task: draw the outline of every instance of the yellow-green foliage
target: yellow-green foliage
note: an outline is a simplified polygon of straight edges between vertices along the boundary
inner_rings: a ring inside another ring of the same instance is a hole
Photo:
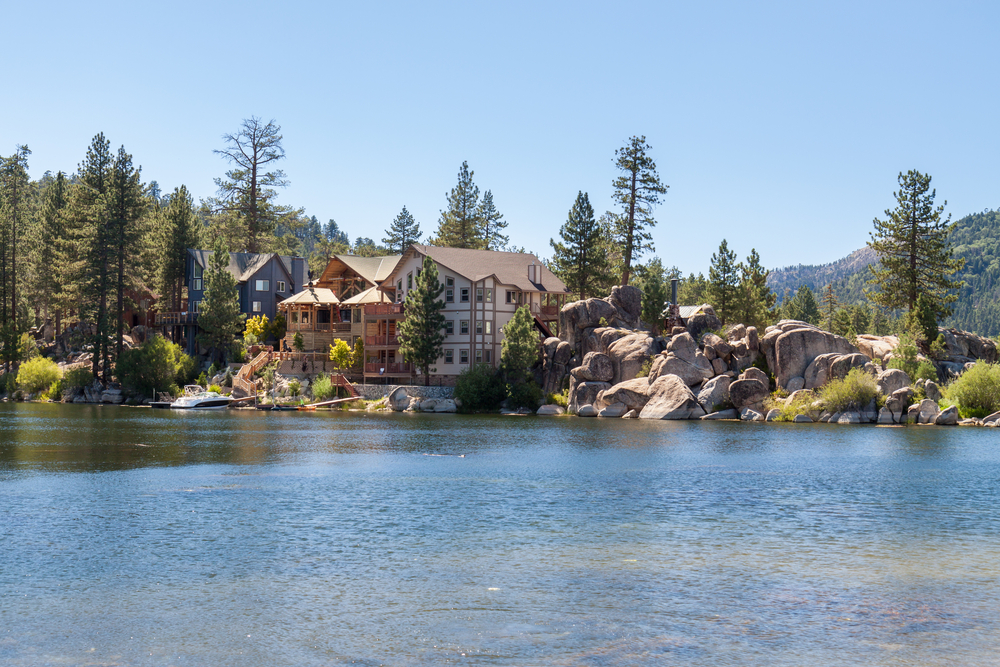
[[[1000,364],[990,364],[979,361],[946,388],[946,397],[958,406],[960,414],[964,417],[976,417],[981,418],[1000,410]]]
[[[331,382],[329,377],[325,375],[320,375],[314,379],[311,386],[313,397],[316,401],[322,401],[331,398],[335,392],[335,388]]]
[[[263,340],[264,335],[268,328],[268,319],[266,315],[263,314],[253,317],[247,319],[244,334],[244,340],[251,344],[257,343]]]
[[[564,408],[568,408],[568,388],[561,393],[555,394],[554,392],[547,395],[545,400],[546,404],[553,404],[558,405]]]
[[[790,404],[786,404],[786,399],[782,397],[778,392],[775,392],[766,403],[767,410],[778,409],[781,413],[773,421],[786,422],[791,422],[799,414],[811,415],[816,411],[813,407],[813,403],[818,399],[813,392],[799,394]]]
[[[55,382],[62,378],[62,372],[55,362],[50,359],[42,357],[35,357],[21,364],[16,380],[18,386],[27,393],[36,393],[49,388]]]
[[[874,400],[877,404],[880,396],[875,378],[862,370],[854,367],[844,379],[833,379],[820,389],[819,393],[826,409],[832,412],[859,411],[866,409]]]
[[[338,339],[335,345],[330,345],[329,359],[333,362],[335,369],[344,369],[349,368],[352,364],[352,351],[350,346],[343,339]]]

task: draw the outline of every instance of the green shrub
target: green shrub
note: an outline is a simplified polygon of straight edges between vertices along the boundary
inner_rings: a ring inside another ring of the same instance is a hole
[[[63,381],[61,380],[53,383],[43,395],[43,397],[53,401],[60,401],[62,397],[62,391]]]
[[[221,393],[221,389],[220,385],[216,384],[213,384],[208,387],[208,391],[212,392]]]
[[[814,392],[802,393],[790,404],[786,404],[786,398],[775,392],[766,403],[767,410],[778,409],[780,413],[774,421],[785,422],[791,422],[799,414],[811,415],[816,411],[813,407],[813,403],[818,399]]]
[[[980,361],[966,371],[953,382],[946,387],[945,393],[946,397],[957,405],[961,416],[965,418],[974,417],[981,418],[1000,410],[1000,364],[990,364]]]
[[[151,336],[141,346],[125,351],[119,356],[116,366],[116,374],[126,394],[147,398],[153,396],[155,391],[172,391],[177,374],[177,368],[175,364],[177,345],[171,343],[161,336]]]
[[[164,340],[170,347],[173,357],[173,362],[175,370],[174,377],[174,382],[179,386],[183,386],[190,383],[196,376],[198,372],[198,363],[197,359],[183,352],[181,346]]]
[[[292,397],[296,397],[300,395],[301,385],[297,380],[293,380],[288,383],[289,391]]]
[[[16,380],[19,387],[28,393],[38,393],[48,388],[62,378],[62,372],[53,360],[42,357],[35,357],[20,364]]]
[[[72,388],[83,388],[91,385],[94,381],[94,377],[89,367],[78,367],[68,370],[65,374],[62,381],[62,390],[65,391]]]
[[[208,377],[211,378],[215,377],[220,371],[220,366],[217,362],[213,362],[210,366],[207,373]]]
[[[653,361],[652,356],[646,360],[638,373],[635,377],[648,377],[650,372]]]
[[[853,368],[844,379],[833,379],[821,388],[819,392],[825,408],[832,412],[859,411],[867,409],[874,401],[877,407],[881,395],[878,390],[876,379],[861,369]]]
[[[568,408],[568,388],[561,393],[557,394],[551,393],[547,395],[545,400],[546,404],[553,404],[558,405],[564,408]]]
[[[312,383],[312,391],[314,399],[317,401],[330,400],[335,394],[336,388],[333,384],[328,376],[324,375],[319,375]]]
[[[0,392],[5,393],[10,396],[12,396],[17,387],[16,376],[14,373],[6,373],[4,374],[0,374]]]
[[[518,408],[525,407],[534,410],[538,408],[543,397],[541,389],[537,383],[532,380],[526,382],[508,383],[507,388],[507,396],[509,408]]]
[[[893,369],[900,369],[907,373],[912,382],[922,379],[938,382],[938,375],[932,363],[918,358],[918,350],[915,337],[912,333],[904,332],[899,335],[899,343],[886,367]]]
[[[477,364],[464,369],[457,379],[454,393],[454,397],[461,402],[461,411],[466,412],[492,411],[499,409],[501,403],[507,396],[507,388],[499,372],[488,364]]]

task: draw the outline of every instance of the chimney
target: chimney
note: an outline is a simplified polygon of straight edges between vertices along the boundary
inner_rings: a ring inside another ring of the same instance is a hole
[[[537,283],[537,274],[536,276],[537,268],[533,261],[528,268],[528,276],[529,280],[533,283]]]
[[[676,277],[671,280],[671,305],[678,305],[678,285],[679,281]]]

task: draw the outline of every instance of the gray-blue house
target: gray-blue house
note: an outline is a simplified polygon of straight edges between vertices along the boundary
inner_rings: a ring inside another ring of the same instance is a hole
[[[305,258],[266,253],[231,253],[228,270],[237,281],[241,310],[248,318],[263,314],[272,322],[278,313],[277,304],[302,290],[308,281],[307,264]],[[192,316],[186,323],[189,354],[195,351],[196,318],[200,301],[204,299],[204,275],[214,251],[188,249],[186,273],[188,290],[188,311]]]

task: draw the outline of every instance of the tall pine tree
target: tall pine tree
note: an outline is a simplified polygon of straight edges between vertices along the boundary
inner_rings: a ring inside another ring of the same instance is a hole
[[[194,210],[192,198],[185,186],[182,185],[173,192],[163,213],[161,230],[163,235],[161,242],[163,252],[158,283],[165,310],[180,311],[185,282],[187,249],[198,247],[199,243],[197,221]]]
[[[599,294],[611,279],[608,256],[602,246],[606,236],[604,228],[595,220],[593,210],[587,193],[580,191],[568,215],[567,220],[560,229],[561,242],[550,239],[550,244],[553,249],[552,265],[553,271],[579,299],[585,299]]]
[[[40,214],[36,245],[32,258],[34,281],[38,304],[46,321],[53,316],[55,333],[59,335],[63,311],[72,304],[62,303],[59,298],[62,288],[62,274],[60,246],[65,237],[64,215],[68,200],[68,183],[64,173],[59,171],[52,182],[46,188]]]
[[[936,191],[930,189],[931,177],[914,170],[898,174],[899,190],[893,194],[898,204],[895,209],[885,211],[886,220],[874,219],[875,229],[867,245],[878,254],[879,262],[869,267],[872,275],[869,285],[877,288],[867,293],[868,298],[878,305],[890,309],[906,308],[912,317],[916,314],[918,298],[924,295],[926,306],[937,320],[948,316],[952,311],[951,304],[958,298],[954,291],[965,284],[951,277],[964,266],[964,259],[954,259],[952,248],[947,238],[950,218],[942,219],[944,205],[934,207]]]
[[[747,261],[739,264],[740,278],[740,284],[735,303],[733,320],[751,326],[755,326],[761,331],[773,321],[776,314],[774,308],[776,301],[776,296],[767,284],[767,280],[769,273],[761,264],[759,255],[756,250],[752,249]]]
[[[467,161],[463,161],[458,176],[458,183],[447,195],[448,209],[442,212],[434,244],[449,247],[478,249],[483,247],[482,224],[480,217],[479,198],[479,189],[472,180],[474,172],[469,170]]]
[[[198,305],[198,324],[202,332],[198,334],[198,340],[214,351],[213,357],[220,358],[224,362],[235,339],[242,331],[246,315],[241,313],[236,279],[228,270],[230,257],[227,249],[221,239],[217,239],[214,245],[212,254],[204,275],[205,285],[204,299]]]
[[[722,323],[731,322],[735,311],[740,281],[739,267],[736,258],[736,253],[728,249],[728,242],[724,239],[721,243],[718,252],[712,256],[708,280],[710,301]]]
[[[647,251],[653,251],[652,238],[647,229],[656,225],[652,212],[653,207],[660,202],[660,196],[666,194],[668,187],[660,182],[655,163],[646,153],[652,148],[647,144],[644,136],[632,136],[626,145],[616,151],[616,167],[623,173],[613,181],[614,192],[613,197],[622,207],[622,212],[616,219],[615,236],[622,249],[622,285],[629,284],[633,261]]]
[[[5,369],[9,371],[11,362],[18,360],[21,354],[20,339],[22,331],[28,329],[23,318],[19,321],[18,289],[25,276],[20,270],[25,261],[19,252],[29,222],[31,189],[27,169],[27,159],[31,152],[26,146],[18,145],[13,155],[0,161],[0,343]]]
[[[504,250],[508,245],[510,238],[502,233],[508,225],[502,214],[496,209],[491,191],[487,190],[478,206],[478,215],[481,227],[482,247],[488,250]]]
[[[439,298],[445,287],[440,283],[436,262],[429,256],[425,256],[422,269],[417,275],[414,288],[408,292],[404,305],[406,317],[399,325],[398,335],[400,343],[399,349],[404,359],[419,368],[424,376],[426,386],[429,380],[430,365],[442,355],[445,332],[444,301]]]
[[[140,178],[140,168],[133,167],[132,156],[121,146],[113,165],[108,195],[109,215],[109,239],[111,243],[111,255],[113,266],[113,284],[115,295],[115,306],[114,317],[116,340],[116,356],[123,352],[124,311],[126,304],[126,289],[142,287],[138,274],[142,264],[140,257],[145,244],[140,242],[145,236],[143,221],[146,203]]]
[[[404,205],[401,212],[397,216],[386,231],[386,237],[381,240],[386,247],[390,254],[403,254],[409,246],[420,241],[421,233],[419,224]]]

